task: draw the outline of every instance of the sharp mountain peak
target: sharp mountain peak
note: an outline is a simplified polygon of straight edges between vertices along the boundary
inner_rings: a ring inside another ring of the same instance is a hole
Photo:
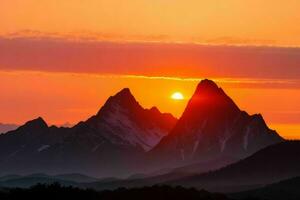
[[[195,114],[198,113],[197,116],[191,116],[193,119],[197,119],[201,114],[207,116],[205,115],[216,113],[216,114],[221,113],[225,114],[226,112],[235,113],[241,111],[238,107],[228,95],[224,92],[222,88],[218,87],[218,86],[214,81],[207,79],[203,79],[198,85],[192,97],[189,101],[187,106],[182,116],[184,119],[187,114],[189,117],[191,113]]]
[[[124,88],[118,92],[115,96],[123,96],[128,97],[133,96],[129,88]]]
[[[105,104],[108,104],[114,102],[119,102],[119,103],[121,102],[134,104],[138,104],[138,103],[135,98],[131,92],[129,88],[124,88],[118,92],[114,95],[109,97],[109,98]]]
[[[47,128],[48,126],[44,119],[42,117],[38,117],[38,118],[31,120],[25,123],[22,127],[35,128]]]
[[[211,88],[215,88],[217,89],[219,88],[217,84],[212,80],[208,79],[204,79],[202,80],[201,80],[197,87],[198,88],[205,88],[203,87],[209,88],[207,87]]]
[[[222,88],[221,88],[213,81],[208,79],[204,79],[198,84],[193,96],[194,97],[209,97],[211,98],[217,96],[215,95],[226,97],[230,98],[225,94],[225,93]]]

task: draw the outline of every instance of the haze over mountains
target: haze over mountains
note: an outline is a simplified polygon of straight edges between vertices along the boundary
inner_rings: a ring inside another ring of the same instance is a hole
[[[287,141],[276,144],[267,147],[242,160],[215,171],[181,178],[168,182],[168,184],[180,185],[184,185],[188,187],[194,186],[193,187],[209,189],[209,190],[223,192],[244,190],[249,188],[253,188],[264,185],[299,176],[300,174],[300,160],[299,156],[300,152],[300,141]]]
[[[13,124],[8,124],[0,123],[0,134],[3,133],[5,133],[9,131],[14,130],[19,127],[17,126],[19,125]]]
[[[245,112],[240,110],[236,104],[213,81],[203,80],[198,85],[181,118],[178,120],[170,114],[160,112],[157,108],[145,109],[140,106],[128,88],[123,89],[115,95],[109,98],[97,114],[82,122],[70,128],[49,126],[41,117],[30,121],[17,129],[0,136],[0,170],[2,175],[9,174],[20,174],[45,173],[49,174],[72,173],[80,173],[100,177],[115,176],[113,177],[127,176],[138,173],[153,174],[180,172],[184,174],[199,173],[214,170],[244,158],[270,145],[284,141],[276,132],[268,128],[261,115],[249,115]]]

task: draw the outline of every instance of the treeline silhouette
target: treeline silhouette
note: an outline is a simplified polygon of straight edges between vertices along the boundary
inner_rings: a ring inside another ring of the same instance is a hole
[[[48,185],[42,184],[38,184],[32,187],[27,189],[17,188],[5,188],[0,190],[0,200],[13,200],[28,199],[33,200],[38,199],[47,200],[66,199],[70,199],[74,200],[78,199],[89,200],[121,200],[125,199],[132,200],[229,200],[231,199],[222,194],[216,193],[210,193],[206,191],[202,190],[198,190],[191,188],[186,188],[179,186],[175,187],[167,186],[156,186],[137,188],[128,189],[124,188],[120,188],[115,190],[96,191],[91,189],[81,189],[69,186],[70,187],[66,187],[62,186],[58,183]],[[249,200],[255,200],[253,199],[246,199]]]

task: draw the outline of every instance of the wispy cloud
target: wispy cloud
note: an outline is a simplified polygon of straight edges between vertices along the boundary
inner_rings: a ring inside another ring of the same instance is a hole
[[[101,79],[136,79],[159,80],[172,81],[189,82],[193,82],[196,84],[202,80],[208,77],[187,77],[165,76],[149,76],[143,75],[121,74],[109,74],[87,73],[61,72],[47,72],[43,71],[11,70],[0,70],[0,74],[5,75],[18,75],[22,74],[25,76],[29,74],[42,76],[43,75],[52,76],[50,75],[57,76],[62,76],[85,77],[89,77]],[[235,88],[276,88],[280,89],[291,88],[300,88],[300,79],[261,79],[239,78],[209,78],[219,84],[224,85],[228,87]]]
[[[99,32],[86,31],[68,32],[46,32],[35,30],[28,29],[24,29],[16,32],[3,33],[0,37],[8,39],[27,39],[40,40],[44,39],[53,40],[58,40],[84,42],[117,42],[121,43],[128,42],[137,42],[150,43],[154,42],[167,43],[176,43],[176,40],[172,39],[172,37],[163,34],[155,35],[129,35],[109,33]]]

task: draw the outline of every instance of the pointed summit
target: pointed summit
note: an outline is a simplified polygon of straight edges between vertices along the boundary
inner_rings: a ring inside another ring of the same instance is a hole
[[[131,110],[141,109],[141,107],[132,94],[129,88],[124,88],[113,96],[110,96],[103,106],[99,111],[97,115],[101,115],[100,114],[120,107],[125,108]]]
[[[143,108],[137,101],[128,88],[124,88],[113,96],[110,97],[96,115],[87,120],[85,124],[95,130],[99,130],[99,134],[103,135],[108,140],[115,144],[124,144],[148,151],[159,142],[162,137],[166,135],[173,127],[177,120],[171,114],[162,113],[155,107],[148,109]]]
[[[123,89],[113,96],[110,97],[105,104],[112,104],[110,103],[117,104],[124,104],[124,106],[129,106],[127,105],[134,104],[138,104],[138,103],[135,98],[132,94],[129,88],[125,88]],[[126,102],[126,105],[125,104]]]
[[[211,101],[213,98],[222,97],[228,99],[230,99],[230,97],[228,97],[222,89],[223,88],[218,87],[218,86],[214,81],[207,79],[203,79],[198,85],[196,89],[192,98],[197,98],[201,97],[202,99],[207,98],[209,98]]]
[[[27,122],[23,125],[18,128],[17,131],[21,131],[23,133],[31,133],[29,134],[36,133],[43,133],[47,131],[48,130],[48,126],[46,122],[45,122],[43,118],[39,117],[37,118]]]
[[[199,83],[197,87],[196,92],[199,91],[203,90],[218,91],[220,89],[214,81],[207,79],[202,80],[200,83]]]
[[[115,97],[133,97],[133,96],[129,88],[124,88],[116,94]]]
[[[184,112],[181,118],[188,118],[185,120],[191,120],[195,119],[199,120],[199,118],[215,115],[218,116],[219,114],[223,115],[227,115],[227,117],[232,117],[240,111],[236,104],[232,100],[229,96],[227,96],[223,90],[217,86],[217,84],[211,80],[205,79],[200,82],[197,87]],[[196,114],[198,116],[193,116]]]
[[[38,118],[32,120],[25,123],[22,127],[31,128],[29,129],[44,128],[48,128],[48,125],[47,124],[42,117],[38,117]]]
[[[282,139],[278,134],[267,127],[261,115],[250,116],[245,112],[240,110],[229,96],[211,80],[205,79],[200,82],[197,87],[194,94],[188,103],[184,112],[170,133],[165,137],[161,141],[154,150],[158,155],[162,156],[162,160],[167,159],[163,156],[182,162],[206,161],[214,159],[230,157],[235,158],[243,158],[266,146],[282,141]]]

